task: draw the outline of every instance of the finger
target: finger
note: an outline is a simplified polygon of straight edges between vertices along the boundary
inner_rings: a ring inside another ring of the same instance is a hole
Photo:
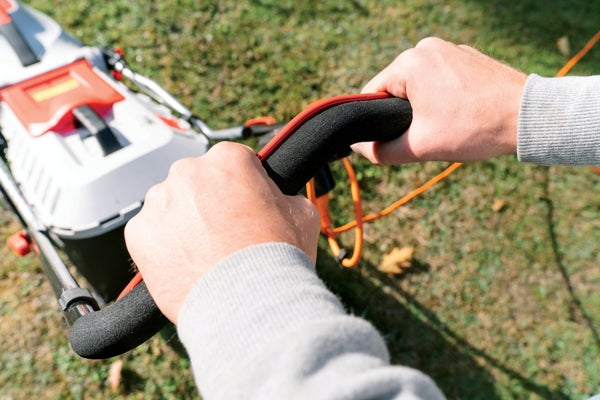
[[[353,151],[369,160],[373,164],[382,166],[387,165],[393,165],[409,163],[418,161],[418,158],[411,148],[409,137],[410,135],[410,127],[401,137],[389,142],[365,142],[357,143],[351,146]]]
[[[414,47],[420,49],[425,48],[438,48],[442,46],[452,45],[452,43],[437,37],[428,37],[421,39]]]
[[[215,158],[225,160],[229,160],[232,158],[239,158],[240,160],[257,162],[258,159],[255,152],[249,146],[238,143],[232,142],[223,141],[218,143],[211,147],[204,157],[207,158]]]
[[[442,39],[434,37],[430,37],[421,40],[414,48],[430,53],[428,54],[447,54],[448,50],[460,49],[465,53],[472,55],[478,55],[482,54],[480,51],[468,45],[464,44],[460,44],[458,45],[454,43],[446,41]]]
[[[143,258],[144,252],[140,251],[140,246],[147,242],[147,235],[149,232],[143,216],[143,210],[128,221],[124,229],[124,237],[126,246],[132,260],[135,264],[137,268],[140,268],[140,272],[144,272],[142,270],[145,265]]]
[[[250,147],[238,143],[230,142],[219,142],[212,147],[202,158],[210,168],[214,168],[218,167],[222,171],[235,177],[239,180],[250,180],[259,177],[263,179],[268,176],[256,154]]]
[[[362,90],[361,93],[371,93],[384,92],[389,93],[396,97],[403,98],[407,98],[406,81],[404,73],[404,69],[400,61],[396,61],[376,75]]]
[[[375,164],[376,164],[375,159],[373,153],[373,148],[374,142],[360,142],[358,143],[352,144],[351,147],[352,151],[361,156],[367,159],[371,162]]]
[[[473,55],[477,55],[482,54],[480,51],[468,45],[462,44],[456,46],[458,47],[465,52]]]
[[[387,92],[386,85],[386,77],[385,70],[383,70],[374,77],[362,88],[361,93],[370,93]]]
[[[386,92],[391,94],[396,97],[407,98],[406,83],[407,61],[410,61],[414,49],[409,49],[398,55],[395,60],[369,81],[363,88],[361,92],[366,93]]]
[[[419,160],[415,153],[414,153],[410,143],[410,127],[400,138],[387,142],[376,142],[372,147],[372,154],[378,165],[396,165],[414,162]]]

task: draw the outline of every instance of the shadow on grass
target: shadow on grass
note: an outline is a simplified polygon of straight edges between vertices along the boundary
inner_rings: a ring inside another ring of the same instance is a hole
[[[564,284],[570,296],[571,300],[569,307],[571,319],[575,320],[580,316],[584,320],[592,335],[597,348],[600,349],[600,334],[591,316],[586,310],[580,298],[575,291],[567,267],[564,262],[562,254],[561,254],[556,232],[554,220],[555,211],[554,204],[550,191],[550,169],[546,168],[544,178],[544,197],[541,199],[547,204],[547,229],[551,244],[555,264],[561,275]]]
[[[497,35],[512,39],[515,44],[527,43],[531,49],[545,50],[557,54],[556,42],[558,38],[564,35],[570,38],[575,46],[572,50],[577,52],[577,47],[583,45],[597,30],[597,18],[592,17],[600,13],[600,3],[586,0],[557,0],[550,2],[542,2],[535,0],[524,0],[517,2],[509,2],[502,0],[477,0],[476,4],[485,10],[487,29]],[[472,0],[464,0],[464,2],[472,2]]]
[[[331,290],[339,296],[346,308],[370,321],[384,337],[388,345],[393,363],[410,366],[425,372],[433,378],[449,399],[500,399],[501,395],[495,390],[495,381],[489,368],[496,369],[507,375],[524,390],[530,395],[535,394],[544,399],[569,399],[566,394],[535,382],[518,371],[511,369],[500,360],[470,344],[461,334],[454,331],[441,321],[436,314],[432,312],[399,287],[397,280],[379,272],[371,265],[363,264],[362,269],[368,271],[368,275],[376,279],[367,279],[359,269],[342,270],[324,251],[319,251],[319,274]]]

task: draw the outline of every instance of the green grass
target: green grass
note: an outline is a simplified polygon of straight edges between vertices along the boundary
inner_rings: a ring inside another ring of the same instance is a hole
[[[587,168],[541,167],[517,163],[513,156],[464,166],[446,181],[385,219],[367,226],[365,256],[354,270],[339,270],[321,242],[318,270],[325,281],[354,313],[365,316],[377,326],[387,340],[394,361],[419,368],[432,375],[450,399],[582,399],[600,391],[600,271],[597,266],[600,250],[600,179]],[[324,97],[355,92],[402,50],[414,45],[422,37],[433,35],[474,46],[525,71],[553,76],[567,59],[556,49],[557,38],[567,35],[574,53],[598,30],[600,3],[587,0],[569,0],[505,2],[499,0],[407,1],[219,1],[82,2],[84,1],[30,2],[60,21],[64,27],[86,43],[123,46],[133,68],[158,80],[213,127],[225,127],[259,115],[270,114],[285,122],[311,101]],[[158,337],[121,358],[125,361],[121,387],[113,394],[105,383],[112,360],[93,362],[79,359],[69,350],[64,327],[55,300],[35,258],[14,259],[2,248],[0,272],[0,399],[54,398],[197,398],[187,359]],[[380,169],[355,158],[369,210],[379,210],[439,171],[445,164],[435,163]],[[396,246],[414,246],[418,265],[400,276],[389,276],[376,271],[382,256]],[[573,69],[573,74],[598,74],[600,48],[596,48]],[[333,203],[337,223],[346,218],[349,203],[341,187]],[[1,215],[2,236],[17,228],[6,214]],[[490,208],[495,199],[505,199],[508,207],[497,213]],[[340,186],[344,186],[340,167],[334,167]],[[351,244],[351,236],[343,236],[344,243]]]

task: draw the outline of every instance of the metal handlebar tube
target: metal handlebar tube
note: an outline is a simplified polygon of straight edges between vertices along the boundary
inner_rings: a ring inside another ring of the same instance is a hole
[[[137,89],[151,98],[158,103],[164,105],[189,123],[195,131],[203,135],[212,140],[238,140],[245,137],[246,127],[242,126],[238,126],[217,130],[212,129],[202,120],[195,115],[159,84],[150,78],[135,72],[128,64],[122,55],[110,49],[100,49],[105,56],[105,60],[109,68],[119,73],[137,87]]]
[[[71,325],[82,316],[100,310],[97,302],[91,294],[85,289],[80,287],[61,258],[48,235],[47,230],[37,219],[34,213],[23,196],[4,161],[0,159],[0,188],[3,194],[27,231],[29,238],[33,243],[40,258],[46,275],[51,285],[67,321]]]
[[[134,84],[143,92],[159,103],[167,107],[191,124],[194,129],[198,132],[213,140],[237,140],[243,138],[244,126],[239,126],[218,130],[213,130],[203,121],[197,117],[186,107],[182,104],[160,85],[151,79],[135,72],[126,65],[121,71],[124,77],[128,79]]]
[[[156,101],[166,106],[174,111],[182,117],[187,120],[193,116],[192,112],[171,95],[171,94],[150,78],[139,74],[135,72],[129,67],[126,67],[122,69],[123,76],[127,78],[146,94],[153,98]]]
[[[235,126],[223,129],[212,129],[201,119],[192,113],[192,111],[181,103],[158,83],[150,78],[134,71],[128,64],[122,55],[114,50],[108,49],[100,49],[109,68],[117,72],[130,81],[137,89],[151,98],[158,103],[163,105],[188,122],[196,132],[204,135],[211,140],[238,140],[249,137],[262,135],[274,131],[283,125],[271,126],[267,125],[259,127]]]

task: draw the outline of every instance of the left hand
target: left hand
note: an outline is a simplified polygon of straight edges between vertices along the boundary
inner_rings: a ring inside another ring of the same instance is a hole
[[[143,208],[125,227],[126,243],[131,256],[141,272],[150,293],[165,316],[176,323],[182,304],[194,284],[213,266],[231,254],[248,246],[269,242],[286,242],[300,248],[315,262],[319,229],[319,216],[313,205],[303,196],[285,196],[267,175],[255,153],[248,147],[233,143],[219,143],[201,157],[184,159],[174,163],[166,180],[148,190]]]

